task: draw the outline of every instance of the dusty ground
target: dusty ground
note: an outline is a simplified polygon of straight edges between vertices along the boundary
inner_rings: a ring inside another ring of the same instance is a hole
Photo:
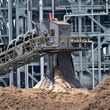
[[[110,77],[104,80],[104,81],[91,91],[86,90],[82,89],[76,89],[74,88],[69,91],[71,92],[63,92],[65,93],[60,92],[58,93],[47,90],[29,89],[17,89],[14,87],[0,88],[0,110],[110,110]]]

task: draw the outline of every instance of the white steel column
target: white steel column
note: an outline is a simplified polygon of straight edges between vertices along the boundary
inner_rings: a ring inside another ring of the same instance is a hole
[[[13,29],[12,24],[12,0],[9,0],[8,3],[8,15],[9,29],[9,43],[12,39],[13,34],[13,30],[12,27]],[[9,83],[11,87],[13,84],[13,71],[11,71],[10,73],[10,77],[9,75],[10,82]]]
[[[40,0],[39,3],[39,18],[40,24],[40,28],[41,30],[43,19],[43,0]],[[40,60],[40,67],[41,79],[45,78],[44,77],[44,57],[41,57]]]
[[[34,77],[34,65],[32,65],[32,77]],[[32,88],[34,85],[34,80],[32,78]]]
[[[82,61],[82,51],[79,52],[80,62],[80,83],[83,84],[83,74]],[[78,25],[79,37],[83,36],[82,35],[82,17],[80,15],[78,18]],[[78,0],[79,10],[79,15],[81,11],[81,0]]]
[[[92,87],[94,88],[95,87],[95,83],[94,74],[94,43],[92,41]]]
[[[27,0],[27,30],[30,31],[32,27],[31,24],[32,26],[31,21],[31,1],[29,0]],[[28,65],[29,64],[25,65],[25,88],[29,88],[29,76],[28,69]]]
[[[102,37],[98,36],[98,71],[99,83],[101,82],[101,38]]]
[[[109,50],[107,50],[107,54],[110,55],[110,44],[109,42],[107,49]]]
[[[54,8],[55,10],[54,0],[52,0],[52,19],[54,19]]]
[[[25,88],[29,88],[29,82],[28,79],[29,81],[28,69],[28,65],[29,64],[25,65]]]
[[[91,18],[91,26],[92,30],[91,28],[93,34],[94,30],[94,22]],[[91,14],[92,12],[92,16],[94,19],[93,10],[92,8],[91,12],[92,10]],[[93,0],[91,1],[91,5],[93,6]]]
[[[77,17],[73,17],[75,18],[75,32],[77,32]]]
[[[106,0],[106,13],[108,14],[109,2],[109,0]]]
[[[9,43],[12,39],[13,34],[12,23],[12,0],[9,0],[8,3],[8,16],[9,28]]]
[[[31,17],[31,0],[27,0],[27,20],[28,32],[31,28],[32,30]]]
[[[19,33],[19,0],[16,0],[16,37],[18,37]],[[21,87],[20,80],[20,68],[18,68],[17,71],[17,87],[20,88]]]

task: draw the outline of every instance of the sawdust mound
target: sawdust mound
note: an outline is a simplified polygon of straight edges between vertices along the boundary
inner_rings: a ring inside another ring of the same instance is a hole
[[[47,90],[45,89],[37,89],[33,88],[29,89],[18,89],[14,87],[8,87],[4,88],[0,87],[0,110],[110,110],[110,77],[109,77],[104,80],[91,91],[90,92],[87,90],[83,88],[78,88],[80,89],[75,88],[71,88],[70,85],[64,83],[67,83],[65,82],[62,83],[62,81],[65,81],[58,75],[56,75],[55,78],[56,78],[56,82],[54,86],[54,89]],[[68,91],[67,89],[68,87]],[[66,93],[65,91],[66,89]]]
[[[84,99],[82,103],[83,103],[82,110],[110,110],[110,77],[109,77],[105,79],[101,82],[101,83],[94,88],[91,93],[88,97]]]
[[[0,88],[0,110],[79,110],[81,100],[83,100],[83,98],[87,97],[89,93],[87,91],[78,89],[73,92],[74,93],[70,93],[58,92],[60,93],[45,90],[31,89],[18,89],[14,87],[8,87],[4,88]]]
[[[57,67],[55,69],[55,73],[54,82],[53,83],[50,81],[48,77],[44,77],[44,79],[42,79],[39,83],[38,81],[38,85],[37,83],[34,88],[40,89],[51,90],[54,92],[71,92],[73,88],[77,88],[75,86],[78,84],[72,85],[65,80],[61,73],[60,69]]]

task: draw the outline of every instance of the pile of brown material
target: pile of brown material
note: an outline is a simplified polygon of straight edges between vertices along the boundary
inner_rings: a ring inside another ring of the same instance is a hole
[[[83,100],[82,105],[83,105],[82,108],[84,110],[110,110],[110,77],[107,78],[100,83],[100,84],[96,86],[89,96]]]
[[[54,83],[51,82],[48,77],[44,77],[44,79],[39,82],[34,88],[41,89],[50,90],[54,92],[70,92],[72,87],[71,86],[68,82],[64,80],[63,76],[62,76],[60,71],[57,67],[55,70],[55,72]]]
[[[83,100],[83,98],[88,96],[89,93],[86,90],[74,89],[74,92],[72,93],[58,93],[44,90],[28,89],[18,89],[9,87],[7,88],[0,88],[0,110],[79,110],[81,100]]]
[[[62,74],[59,68],[57,67],[56,66],[55,71],[54,83],[51,82],[48,77],[44,77],[44,79],[42,79],[39,83],[38,81],[37,86],[36,84],[34,88],[41,89],[50,90],[54,92],[71,92],[72,90],[72,88],[76,88],[75,85],[77,85],[77,84],[73,85],[73,84],[67,82],[62,75]],[[79,85],[79,82],[78,84]]]
[[[71,88],[71,92],[65,91],[67,92],[53,92],[53,90],[28,89],[17,89],[14,87],[0,88],[0,110],[110,110],[110,77],[109,77],[103,81],[95,88],[90,92],[87,91],[87,90],[80,88],[81,89]],[[56,89],[59,90],[59,88]]]

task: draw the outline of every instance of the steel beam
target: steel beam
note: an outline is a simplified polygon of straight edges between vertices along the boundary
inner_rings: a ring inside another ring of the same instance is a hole
[[[52,17],[54,20],[54,11],[55,7],[54,2],[56,1],[52,0]]]
[[[9,28],[8,26],[9,30],[9,43],[13,38],[13,33],[12,35],[13,31],[12,20],[12,0],[11,0],[9,1],[8,2],[8,16]],[[13,84],[13,71],[11,71],[10,74],[10,86],[14,85]]]
[[[82,51],[79,52],[80,62],[80,83],[83,84],[83,73],[82,60]],[[78,25],[79,37],[83,36],[82,35],[82,17],[80,15],[78,18]],[[81,10],[81,0],[78,0],[79,10],[78,10],[80,14]]]
[[[92,41],[92,86],[94,89],[95,85],[95,81],[94,68],[94,43]]]
[[[28,31],[32,29],[31,18],[31,13],[32,15],[31,10],[31,0],[27,0],[27,21]]]
[[[29,64],[25,65],[25,88],[29,88],[29,82],[28,69],[28,65]]]
[[[41,26],[42,28],[43,16],[43,0],[39,0],[39,15],[40,27],[40,31],[42,29]],[[40,60],[40,67],[41,79],[45,78],[44,77],[44,57],[41,57]]]
[[[19,0],[16,0],[16,37],[18,37],[19,33]],[[17,87],[20,88],[21,87],[20,80],[21,80],[20,77],[21,77],[20,72],[20,68],[18,68],[17,71]]]
[[[101,77],[101,38],[102,37],[98,36],[98,71],[99,83],[100,83],[102,78]]]

